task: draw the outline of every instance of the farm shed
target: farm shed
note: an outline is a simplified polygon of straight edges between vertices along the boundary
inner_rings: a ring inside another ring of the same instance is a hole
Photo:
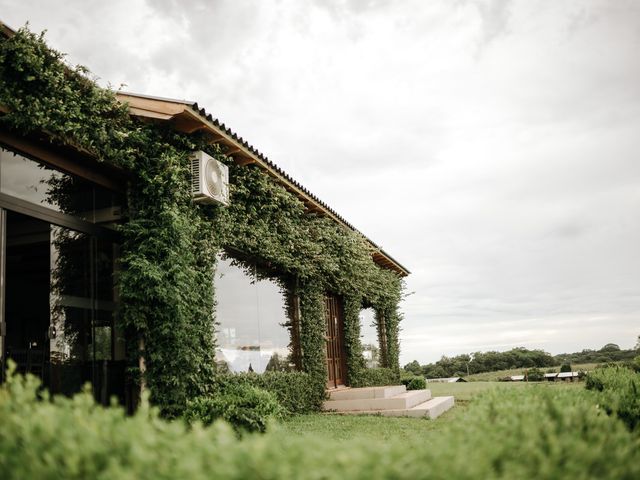
[[[575,372],[574,371],[570,372],[559,372],[556,378],[559,381],[571,382],[579,380],[579,372]]]
[[[426,379],[427,383],[449,383],[468,382],[462,377],[450,377],[448,378],[438,378]]]
[[[178,415],[189,397],[207,392],[216,375],[227,372],[304,372],[316,394],[319,409],[327,388],[372,385],[373,379],[399,380],[398,306],[407,269],[264,155],[196,103],[101,89],[81,73],[64,65],[62,56],[49,48],[41,37],[0,24],[0,255],[1,370],[11,358],[20,371],[34,373],[54,393],[73,393],[89,381],[99,402],[115,396],[133,409],[141,387],[150,390],[152,400],[168,415]],[[370,374],[361,340],[361,311],[369,311],[375,329],[376,375]]]

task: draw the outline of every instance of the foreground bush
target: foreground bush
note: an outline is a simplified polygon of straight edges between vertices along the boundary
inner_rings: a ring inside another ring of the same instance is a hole
[[[318,392],[308,374],[303,372],[282,372],[274,371],[261,374],[246,373],[219,375],[214,378],[213,395],[224,394],[227,389],[242,385],[256,387],[265,390],[274,394],[277,400],[288,413],[294,414],[309,413],[320,410],[324,397],[324,391]]]
[[[22,479],[191,479],[330,479],[523,479],[640,479],[640,439],[619,421],[596,407],[592,393],[582,389],[568,389],[539,385],[515,389],[495,389],[471,404],[467,411],[425,444],[408,444],[398,440],[378,441],[356,438],[346,443],[327,442],[325,438],[297,436],[278,431],[238,438],[230,427],[218,422],[208,428],[196,423],[190,430],[182,421],[170,422],[160,419],[153,409],[142,408],[132,417],[126,417],[121,409],[96,406],[89,392],[72,398],[37,398],[37,381],[16,376],[0,389],[0,476],[3,480]]]
[[[586,383],[586,388],[592,390],[600,392],[599,401],[602,406],[608,414],[615,414],[632,430],[640,427],[640,375],[628,368],[615,365],[594,370],[588,373]]]

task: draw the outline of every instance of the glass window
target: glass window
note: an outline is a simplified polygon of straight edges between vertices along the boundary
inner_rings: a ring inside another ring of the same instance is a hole
[[[277,281],[270,279],[257,279],[255,266],[243,267],[234,264],[231,259],[220,258],[215,277],[217,336],[217,363],[233,372],[243,372],[252,371],[259,373],[271,370],[290,370],[289,346],[290,340],[285,293]]]
[[[379,359],[378,334],[375,311],[371,308],[360,310],[361,341],[363,350],[363,354],[368,368],[374,368],[378,367],[380,363]]]
[[[83,179],[54,169],[50,167],[0,147],[0,192],[8,195],[95,223],[110,223],[116,221],[119,217],[123,203],[122,195]]]

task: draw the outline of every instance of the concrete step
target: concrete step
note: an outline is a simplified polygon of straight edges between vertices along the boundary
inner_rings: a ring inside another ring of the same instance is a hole
[[[324,402],[323,409],[327,411],[347,412],[362,411],[404,410],[409,409],[425,402],[431,398],[431,394],[430,390],[416,390],[412,391],[405,391],[391,397],[385,398],[363,398],[344,400],[328,400]]]
[[[432,419],[436,418],[454,406],[455,402],[453,396],[446,396],[442,397],[435,397],[427,401],[407,409],[372,410],[364,411],[349,411],[339,412],[346,414],[377,415],[399,417],[426,417]]]
[[[346,388],[330,391],[329,394],[331,400],[353,400],[360,399],[383,398],[389,398],[402,393],[406,393],[406,387],[403,385],[398,385],[396,386],[370,387],[362,388]]]

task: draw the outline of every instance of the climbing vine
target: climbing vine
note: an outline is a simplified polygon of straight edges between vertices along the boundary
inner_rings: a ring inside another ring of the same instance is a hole
[[[119,228],[122,235],[122,272],[117,278],[121,301],[120,321],[127,332],[131,372],[137,375],[138,357],[144,356],[144,379],[153,400],[169,416],[180,414],[189,397],[207,392],[215,375],[214,351],[215,303],[212,281],[218,251],[242,252],[239,262],[259,262],[261,275],[275,276],[299,298],[301,363],[318,392],[317,405],[322,401],[326,382],[324,359],[324,295],[327,291],[342,296],[345,321],[345,344],[350,384],[357,385],[366,368],[360,343],[359,311],[365,306],[372,307],[384,318],[388,349],[385,367],[398,371],[398,307],[403,283],[397,275],[374,264],[367,241],[359,234],[323,217],[306,212],[302,202],[257,167],[236,165],[200,134],[184,135],[162,126],[136,121],[129,116],[127,106],[118,102],[113,91],[97,87],[81,66],[73,69],[64,64],[64,56],[48,47],[43,37],[22,29],[14,36],[0,42],[0,103],[8,112],[0,117],[0,126],[25,134],[46,132],[52,142],[72,145],[129,172],[127,221]],[[187,154],[199,148],[229,164],[231,201],[228,207],[193,204],[190,194]]]

